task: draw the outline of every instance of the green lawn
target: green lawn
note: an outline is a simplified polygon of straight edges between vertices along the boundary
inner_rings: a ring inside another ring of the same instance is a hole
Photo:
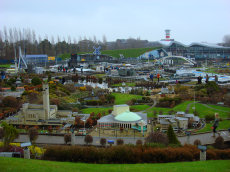
[[[135,83],[125,83],[126,85],[124,86],[134,87],[135,85]],[[122,87],[122,83],[118,83],[120,84],[115,84],[111,86],[118,87]]]
[[[101,115],[104,111],[106,116],[108,113],[109,115],[108,110],[112,109],[110,110],[114,109],[111,107],[107,107],[105,108],[90,108],[82,109],[81,112],[85,114],[89,114],[93,112],[96,114],[101,113]]]
[[[207,105],[213,108],[218,109],[222,111],[228,111],[230,114],[230,107],[226,107],[215,105]]]
[[[113,110],[113,107],[107,107],[105,108],[90,108],[82,109],[81,112],[87,114],[89,114],[93,112],[96,114],[105,112],[106,116],[108,113],[109,115],[108,110]],[[150,107],[151,106],[145,105],[134,105],[129,108],[136,110],[134,111],[142,111]]]
[[[27,160],[19,158],[6,158],[0,157],[0,166],[1,172],[53,172],[51,171],[60,172],[73,172],[71,171],[78,172],[90,172],[88,171],[97,172],[119,172],[123,171],[128,172],[133,172],[137,171],[142,172],[164,171],[173,172],[205,172],[203,171],[212,172],[225,172],[230,171],[230,160],[216,160],[204,161],[184,162],[168,163],[146,164],[93,164],[79,163],[63,162],[59,162],[39,160]]]
[[[215,109],[209,108],[204,105],[199,103],[195,103],[195,107],[196,111],[200,114],[199,115],[200,118],[204,118],[206,114],[207,115],[210,114],[214,115],[217,111],[218,112],[221,118],[228,118],[230,112],[229,108],[230,110],[230,108],[218,106],[216,105],[209,105],[209,106],[217,108]],[[194,104],[193,103],[190,107],[189,113],[190,112],[192,113],[194,111],[193,106],[194,108]],[[229,109],[229,112],[225,112],[219,111],[221,110],[225,110],[228,111]],[[219,110],[217,109],[221,109]]]
[[[177,111],[186,111],[186,108],[189,103],[193,103],[193,101],[186,101],[178,105],[173,108],[168,108],[154,107],[148,110],[147,109],[148,117],[152,117],[153,115],[154,110],[156,110],[159,115],[160,110],[161,112],[162,110],[163,114],[168,114],[168,112],[172,110]]]
[[[115,96],[115,104],[117,105],[121,104],[125,104],[129,101],[134,98],[136,99],[140,99],[143,97],[139,95],[128,94],[120,93],[113,93],[111,94]]]
[[[132,105],[134,106],[129,107],[137,111],[143,111],[150,107],[149,105]]]
[[[124,57],[137,57],[145,53],[146,52],[156,49],[160,48],[158,47],[153,47],[151,48],[138,48],[126,49],[110,50],[105,50],[101,51],[101,54],[105,54],[113,57],[117,57],[119,58],[121,53],[122,54],[123,54]],[[80,52],[77,54],[82,54],[91,53],[93,52]]]
[[[12,65],[14,64],[0,64],[0,67],[3,68],[8,68]]]
[[[224,120],[219,122],[219,126],[218,126],[217,130],[223,129],[227,129],[230,128],[230,120]],[[206,126],[200,130],[197,131],[197,133],[205,132],[212,131],[212,129],[211,128],[213,124],[211,123],[206,123]]]

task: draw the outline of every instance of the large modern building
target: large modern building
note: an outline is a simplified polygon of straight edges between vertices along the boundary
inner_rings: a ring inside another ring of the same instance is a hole
[[[48,62],[48,55],[44,54],[40,54],[36,55],[26,55],[25,57],[27,64],[44,64]]]
[[[169,55],[181,56],[190,58],[201,59],[213,59],[218,58],[229,59],[230,57],[230,47],[224,47],[219,45],[207,43],[192,43],[188,45],[186,45],[177,41],[159,41],[160,42],[163,48],[168,54]]]

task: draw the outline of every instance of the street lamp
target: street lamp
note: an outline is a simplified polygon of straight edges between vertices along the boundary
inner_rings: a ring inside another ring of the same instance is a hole
[[[195,88],[194,90],[194,107],[193,108],[195,113],[196,108],[195,107]]]

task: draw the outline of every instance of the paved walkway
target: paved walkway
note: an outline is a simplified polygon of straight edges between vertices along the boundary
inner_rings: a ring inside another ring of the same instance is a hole
[[[193,144],[196,139],[198,139],[200,140],[202,144],[210,144],[214,143],[217,136],[216,137],[212,137],[213,134],[211,133],[206,133],[202,134],[199,134],[195,135],[178,137],[178,138],[182,145],[187,143],[192,144]],[[65,144],[64,141],[64,136],[44,135],[39,135],[38,140],[37,138],[36,143],[41,144]],[[105,138],[108,140],[112,140],[116,141],[119,138],[123,139],[125,144],[136,144],[136,141],[140,139],[140,140],[144,141],[144,137],[93,137],[93,145],[100,145],[100,140],[101,138]],[[29,140],[28,135],[23,134],[20,134],[18,139],[15,140],[15,142],[29,142]],[[227,131],[221,131],[220,134],[224,139],[226,141],[230,141],[230,133]],[[81,145],[85,144],[84,141],[84,136],[75,136],[76,143],[77,145]]]
[[[191,105],[195,103],[193,102],[192,102],[188,104],[186,108],[186,112],[187,110],[189,112]]]

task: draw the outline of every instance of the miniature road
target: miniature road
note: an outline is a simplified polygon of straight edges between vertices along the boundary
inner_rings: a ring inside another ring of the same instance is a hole
[[[178,138],[182,145],[186,143],[193,144],[193,142],[197,139],[199,139],[200,140],[202,144],[210,144],[214,143],[215,139],[217,138],[218,134],[216,134],[216,137],[212,137],[213,134],[211,133],[203,133],[205,134],[200,134],[188,136],[178,137]],[[36,143],[41,144],[65,144],[64,141],[64,137],[62,136],[39,135],[38,140],[37,138]],[[144,138],[142,137],[118,137],[93,137],[93,145],[100,145],[100,138],[105,138],[108,140],[112,140],[116,141],[119,138],[123,139],[125,144],[136,144],[136,140],[138,140],[139,139],[144,141]],[[15,140],[15,142],[29,142],[29,139],[27,135],[21,134],[18,139]],[[81,145],[85,144],[84,141],[84,136],[75,136],[75,140],[77,145]],[[227,131],[221,131],[220,134],[224,139],[226,141],[230,141],[230,133]]]

